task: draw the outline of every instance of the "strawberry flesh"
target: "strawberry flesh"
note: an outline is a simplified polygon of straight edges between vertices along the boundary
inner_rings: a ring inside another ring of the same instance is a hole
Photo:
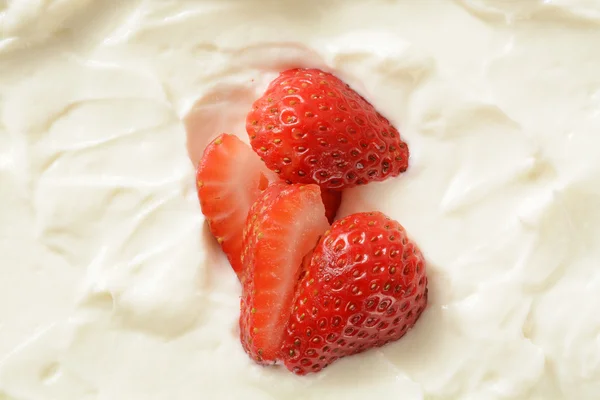
[[[206,218],[211,232],[221,246],[236,274],[241,278],[242,266],[241,258],[242,244],[242,234],[249,209],[261,192],[267,187],[270,182],[278,181],[277,176],[267,169],[250,147],[234,135],[226,134],[221,134],[208,145],[198,166],[196,177],[198,195],[203,214]]]
[[[291,306],[304,258],[315,246],[320,236],[329,226],[326,218],[319,187],[315,185],[289,185],[281,183],[272,185],[262,193],[249,212],[243,240],[244,248],[242,258],[245,269],[241,302],[240,327],[240,335],[243,348],[258,363],[274,363],[278,355],[286,323],[291,312]]]

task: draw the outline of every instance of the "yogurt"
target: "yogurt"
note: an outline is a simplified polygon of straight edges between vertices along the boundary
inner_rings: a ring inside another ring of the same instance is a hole
[[[600,395],[600,107],[600,3],[596,0],[319,1],[233,0],[7,0],[0,3],[0,399],[13,400],[343,399],[390,398],[439,400],[520,399],[597,399]],[[320,374],[298,378],[281,367],[259,367],[245,355],[238,340],[239,284],[204,223],[195,193],[193,165],[210,139],[222,132],[234,133],[247,140],[243,122],[252,102],[280,70],[295,66],[324,68],[344,79],[396,125],[412,150],[409,170],[396,179],[346,191],[340,215],[379,209],[402,223],[427,257],[430,283],[430,306],[409,334],[396,343],[336,362]]]

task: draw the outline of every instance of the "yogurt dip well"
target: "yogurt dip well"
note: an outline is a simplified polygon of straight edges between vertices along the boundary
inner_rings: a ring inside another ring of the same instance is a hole
[[[213,398],[218,399],[361,399],[380,396],[408,399],[596,399],[600,394],[600,270],[600,158],[596,157],[600,140],[600,3],[592,0],[514,1],[474,0],[450,1],[219,1],[15,0],[0,4],[0,399],[116,400]],[[377,208],[403,224],[427,256],[430,285],[429,307],[412,331],[399,342],[339,361],[318,375],[298,378],[281,368],[256,367],[243,352],[238,340],[239,284],[205,226],[196,198],[193,166],[207,142],[221,131],[245,137],[244,121],[250,105],[279,71],[293,66],[324,68],[346,80],[396,125],[411,148],[411,168],[399,178],[346,192],[340,215]]]

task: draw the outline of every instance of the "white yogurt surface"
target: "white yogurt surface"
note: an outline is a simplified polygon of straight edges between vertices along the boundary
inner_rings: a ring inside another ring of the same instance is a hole
[[[0,0],[0,400],[91,400],[286,399],[317,400],[382,398],[407,400],[600,399],[600,2],[596,0],[332,0],[294,1],[280,0]],[[334,72],[353,86],[396,124],[411,147],[411,166],[400,178],[347,191],[341,214],[378,209],[401,221],[429,259],[430,305],[413,330],[399,342],[336,362],[320,374],[298,378],[284,369],[257,367],[244,353],[238,340],[239,284],[204,224],[194,188],[194,170],[186,149],[186,123],[192,132],[189,143],[194,161],[210,139],[223,131],[245,136],[244,119],[250,105],[279,70],[293,66],[320,67]]]

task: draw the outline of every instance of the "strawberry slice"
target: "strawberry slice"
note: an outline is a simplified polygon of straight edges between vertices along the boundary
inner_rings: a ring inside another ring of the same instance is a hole
[[[279,183],[272,185],[263,192],[249,212],[244,235],[242,259],[245,267],[245,276],[241,301],[240,334],[242,344],[246,352],[258,363],[271,363],[275,361],[280,349],[286,323],[291,312],[291,306],[304,257],[314,249],[319,237],[329,228],[319,187],[315,185],[288,185]]]
[[[197,189],[202,211],[206,218],[211,232],[220,244],[236,274],[241,278],[242,264],[241,260],[242,240],[242,234],[248,212],[251,206],[263,190],[272,182],[279,180],[277,176],[266,168],[259,158],[250,147],[235,136],[230,134],[221,134],[208,145],[200,162],[197,169]]]

